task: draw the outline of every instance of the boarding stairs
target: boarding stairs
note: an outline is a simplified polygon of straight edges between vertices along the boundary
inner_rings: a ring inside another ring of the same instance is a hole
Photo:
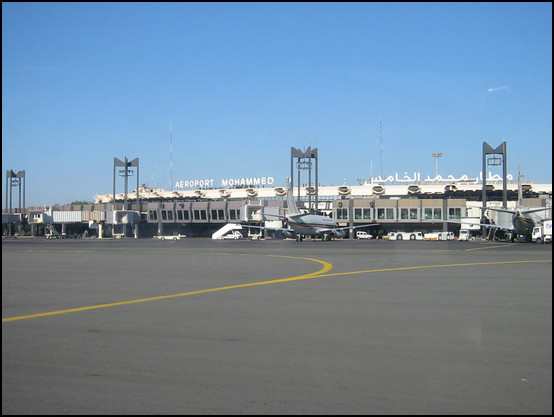
[[[241,224],[233,223],[227,223],[227,224],[212,234],[212,239],[220,239],[225,235],[231,231],[234,230],[238,230],[242,229],[242,225]]]
[[[52,223],[45,223],[45,234],[46,236],[57,237],[61,236],[61,235],[56,229]]]

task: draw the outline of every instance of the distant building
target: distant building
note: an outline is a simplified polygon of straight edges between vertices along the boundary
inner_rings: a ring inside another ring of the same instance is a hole
[[[33,225],[34,232],[39,224],[47,225],[57,233],[74,233],[105,237],[119,236],[136,237],[151,237],[157,234],[185,234],[189,236],[208,236],[227,223],[258,224],[265,221],[263,213],[286,214],[286,186],[270,185],[265,181],[265,186],[255,187],[244,185],[239,188],[214,188],[212,182],[207,184],[213,188],[172,191],[141,185],[137,204],[136,189],[128,193],[126,210],[123,206],[125,195],[121,193],[115,195],[115,202],[112,194],[96,195],[94,204],[50,207],[31,207],[26,209],[24,222]],[[307,210],[322,212],[332,217],[342,226],[376,223],[380,224],[374,232],[384,234],[391,230],[406,231],[458,230],[460,226],[452,225],[446,226],[443,220],[458,219],[469,217],[481,217],[482,185],[477,180],[457,180],[427,181],[368,182],[362,185],[318,186],[318,204],[315,208],[314,187],[293,187],[294,197],[300,195],[299,205]],[[552,184],[524,183],[523,188],[524,204],[528,207],[550,207],[542,216],[551,218],[552,196]],[[487,182],[487,206],[502,206],[503,190],[502,181]],[[508,208],[515,208],[517,201],[517,182],[508,182]],[[20,220],[13,218],[13,214],[3,214],[3,225]],[[493,222],[504,221],[491,211],[485,214]]]

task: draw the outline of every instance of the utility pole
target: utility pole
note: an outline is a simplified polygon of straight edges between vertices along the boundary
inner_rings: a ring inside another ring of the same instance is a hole
[[[438,175],[438,158],[442,157],[443,156],[442,152],[438,152],[440,153],[432,153],[432,157],[436,158],[436,173],[435,177],[439,176]]]
[[[381,179],[383,175],[383,168],[382,149],[382,121],[380,120],[380,159],[380,175]]]

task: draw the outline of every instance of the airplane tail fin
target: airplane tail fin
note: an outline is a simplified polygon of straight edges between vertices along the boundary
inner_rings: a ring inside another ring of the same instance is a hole
[[[287,178],[288,185],[287,190],[287,202],[289,213],[289,215],[301,214],[298,208],[294,199],[293,192],[293,190],[292,179]]]

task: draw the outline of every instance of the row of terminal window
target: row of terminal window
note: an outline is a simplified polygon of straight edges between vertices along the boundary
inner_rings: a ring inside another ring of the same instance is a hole
[[[419,208],[399,208],[399,216],[395,217],[396,208],[379,208],[375,209],[377,215],[372,219],[371,214],[373,209],[369,208],[354,208],[354,218],[357,220],[393,220],[397,219],[404,220],[419,220]],[[208,210],[160,210],[160,217],[162,221],[173,221],[208,220]],[[240,217],[240,209],[229,209],[229,217],[225,218],[225,210],[221,209],[212,209],[210,212],[210,220],[238,220]],[[423,208],[423,215],[421,218],[425,220],[442,220],[442,208]],[[462,208],[448,208],[448,219],[460,219],[462,216]],[[348,208],[337,208],[336,215],[338,220],[348,220]],[[150,210],[148,213],[148,220],[153,221],[158,221],[158,210]]]
[[[171,221],[175,220],[179,221],[200,220],[208,220],[208,210],[159,210],[161,221]],[[210,211],[210,220],[238,220],[240,217],[240,209],[229,209],[229,217],[225,218],[225,210],[221,209],[214,209]],[[148,210],[148,220],[153,221],[158,221],[158,210]]]
[[[371,216],[371,208],[354,208],[354,218],[358,220],[392,220],[398,219],[403,220],[419,220],[420,218],[427,220],[442,220],[442,208],[423,208],[423,213],[422,217],[419,216],[420,208],[399,208],[399,216],[395,217],[396,208],[376,208],[376,215],[374,219]],[[448,208],[448,219],[460,219],[462,216],[462,208]],[[336,210],[338,220],[348,220],[348,209],[344,208],[340,208]]]

